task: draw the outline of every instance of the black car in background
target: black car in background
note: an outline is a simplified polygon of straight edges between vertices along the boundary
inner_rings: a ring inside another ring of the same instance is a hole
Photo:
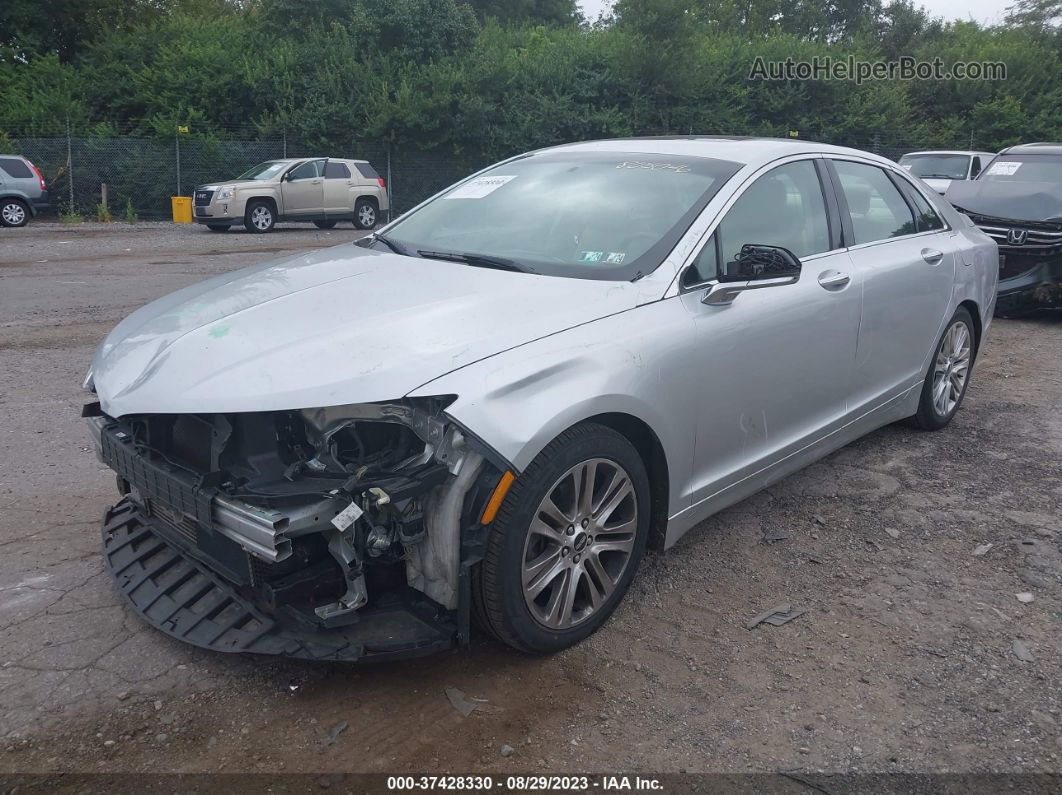
[[[976,180],[952,182],[945,195],[948,200],[998,243],[1001,257],[996,314],[1017,314],[1043,307],[1062,306],[1062,143],[1030,143],[1004,149],[984,169]]]

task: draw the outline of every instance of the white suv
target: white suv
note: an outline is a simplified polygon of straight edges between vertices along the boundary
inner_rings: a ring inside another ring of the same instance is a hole
[[[262,233],[271,231],[277,221],[306,221],[324,229],[332,228],[340,221],[352,221],[356,228],[372,229],[389,210],[389,200],[385,181],[367,161],[324,158],[295,158],[261,163],[233,180],[197,187],[194,192],[194,220],[214,231],[225,231],[235,224],[243,224],[249,232]]]

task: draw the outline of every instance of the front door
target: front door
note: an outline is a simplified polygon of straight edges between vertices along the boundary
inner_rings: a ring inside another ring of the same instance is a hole
[[[700,375],[698,402],[700,407],[690,495],[693,505],[738,485],[761,487],[756,475],[842,424],[845,419],[859,324],[861,283],[828,220],[822,182],[812,159],[781,165],[759,177],[732,206],[693,265],[683,276],[685,287],[681,299],[694,320],[696,347],[691,364]],[[785,247],[802,260],[797,282],[740,292],[730,304],[714,305],[701,302],[718,272],[725,272],[744,244],[765,244]]]
[[[281,190],[283,203],[282,214],[289,217],[308,216],[320,216],[324,214],[322,174],[325,160],[315,160],[305,162],[288,172],[281,184]]]

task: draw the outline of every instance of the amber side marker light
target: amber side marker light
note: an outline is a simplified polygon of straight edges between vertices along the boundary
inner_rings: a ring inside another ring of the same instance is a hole
[[[515,475],[507,469],[502,475],[481,515],[481,524],[486,525],[491,523],[494,519],[504,499],[515,479]]]

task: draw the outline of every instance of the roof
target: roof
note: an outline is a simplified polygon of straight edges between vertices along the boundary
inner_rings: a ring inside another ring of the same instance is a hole
[[[994,157],[995,153],[986,151],[972,150],[920,150],[905,153],[902,157],[921,155],[962,155],[966,156],[981,155],[986,155]]]
[[[999,154],[1031,154],[1058,155],[1062,154],[1062,143],[1042,142],[1034,142],[1036,143],[1019,144],[1005,149]]]
[[[604,151],[690,156],[721,159],[757,167],[783,157],[801,154],[821,154],[856,155],[876,160],[884,164],[894,165],[885,158],[860,150],[798,139],[766,138],[727,136],[663,136],[655,137],[612,139],[580,142],[552,147],[543,151],[571,150]]]

